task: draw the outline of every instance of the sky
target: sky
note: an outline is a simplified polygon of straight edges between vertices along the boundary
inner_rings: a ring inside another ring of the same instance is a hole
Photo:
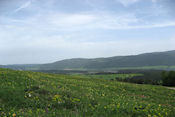
[[[175,50],[175,0],[0,0],[0,65],[13,64],[26,64],[45,63],[49,63],[64,59],[75,58],[90,58],[105,57],[129,55],[151,52]]]

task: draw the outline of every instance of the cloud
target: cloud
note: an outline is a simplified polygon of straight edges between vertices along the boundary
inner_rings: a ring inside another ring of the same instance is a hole
[[[136,3],[140,1],[141,0],[115,0],[118,2],[122,4],[123,6],[128,7],[128,6]]]
[[[105,13],[86,13],[68,14],[60,13],[62,14],[56,13],[58,14],[49,14],[37,17],[37,18],[31,21],[37,23],[32,25],[44,26],[42,25],[47,26],[48,29],[51,29],[63,31],[75,31],[94,30],[98,29],[107,30],[122,30],[141,29],[146,29],[153,28],[168,27],[175,26],[175,21],[168,20],[166,21],[147,22],[146,23],[141,19],[135,16],[137,15],[133,14],[123,14],[117,15]],[[40,23],[41,19],[43,19],[42,22],[43,23]]]
[[[131,29],[147,29],[156,28],[169,27],[174,27],[175,26],[175,22],[162,22],[160,23],[155,23],[147,25],[142,25],[128,26],[130,25],[125,26],[121,27],[123,26],[119,27],[111,27],[113,26],[107,28],[111,29],[119,29],[117,30],[122,29],[128,29],[126,30]]]
[[[158,8],[163,8],[164,12],[167,12],[165,13],[169,15],[174,18],[175,18],[175,14],[174,13],[175,9],[174,5],[175,7],[175,0],[152,0],[152,2],[156,4],[158,6],[160,7]]]
[[[22,31],[28,31],[30,30],[35,33],[42,32],[62,31],[64,32],[68,31],[69,32],[83,31],[92,30],[121,30],[142,29],[149,29],[153,28],[170,27],[174,27],[175,25],[175,21],[168,20],[160,21],[145,22],[144,20],[136,16],[136,14],[131,14],[133,13],[127,14],[114,14],[99,12],[91,13],[76,13],[72,14],[68,13],[57,13],[53,12],[51,13],[45,13],[24,19],[16,19],[4,17],[1,18],[1,22],[7,23],[7,25],[9,25],[14,24],[12,25],[17,27],[16,28]]]
[[[51,18],[51,23],[66,30],[66,29],[70,30],[72,27],[73,31],[75,29],[81,30],[88,29],[104,29],[108,30],[111,29],[116,30],[120,30],[125,29],[123,30],[138,29],[142,29],[157,28],[164,27],[175,26],[175,21],[171,21],[154,22],[145,24],[142,20],[133,15],[129,14],[117,16],[107,14],[103,15],[93,14],[84,15],[80,14],[76,14],[74,15],[70,15],[60,16],[53,18]]]
[[[159,0],[152,0],[153,3],[155,3]]]
[[[31,6],[32,0],[29,0],[22,5],[13,11],[16,12],[17,12],[29,6],[30,4]]]
[[[92,22],[96,20],[96,17],[92,15],[88,14],[61,14],[57,15],[52,15],[48,18],[49,22],[60,27],[68,27],[87,25]]]
[[[37,27],[41,28],[45,28],[57,30],[66,31],[75,31],[91,29],[104,29],[108,30],[110,29],[114,30],[127,29],[144,29],[162,27],[174,26],[174,22],[170,20],[171,21],[166,20],[162,21],[155,20],[148,20],[141,17],[138,17],[136,11],[134,14],[133,12],[127,13],[114,13],[102,11],[89,11],[85,12],[69,13],[61,11],[53,11],[49,9],[46,10],[42,8],[38,8],[38,10],[37,9],[35,10],[40,12],[37,16],[35,14],[27,19],[20,20],[18,19],[12,19],[10,20],[14,23],[20,24],[21,23],[29,26],[30,27],[37,25]],[[136,3],[143,0],[116,0],[126,6]],[[28,7],[31,3],[32,1],[30,0],[14,11],[16,11],[17,12],[24,8]],[[149,19],[154,18],[154,14],[149,13]],[[147,18],[147,15],[143,16]]]
[[[72,30],[70,29],[76,30],[93,29],[107,29],[112,26],[121,27],[124,25],[127,25],[128,23],[135,22],[136,19],[126,19],[127,16],[123,16],[113,17],[115,16],[104,14],[106,15],[92,14],[85,14],[79,13],[81,14],[64,14],[54,15],[49,16],[49,19],[47,19],[47,22],[54,25],[55,26],[60,28],[64,30]]]

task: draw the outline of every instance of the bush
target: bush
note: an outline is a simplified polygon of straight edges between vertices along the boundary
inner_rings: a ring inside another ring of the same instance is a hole
[[[167,72],[163,72],[162,74],[162,78],[163,84],[165,86],[175,86],[175,71],[171,71]]]
[[[124,79],[120,78],[116,78],[116,80],[124,82],[127,82],[141,84],[147,84],[158,85],[162,85],[162,81],[161,76],[162,71],[160,70],[125,70],[118,72],[121,73],[136,73],[134,74],[138,73],[143,75],[139,76],[136,76],[129,78]]]

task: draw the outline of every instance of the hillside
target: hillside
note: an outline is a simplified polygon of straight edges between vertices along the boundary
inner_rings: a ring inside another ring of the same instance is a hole
[[[173,51],[162,52],[148,53],[138,55],[126,56],[120,56],[105,58],[88,59],[84,59],[80,58],[70,59],[59,61],[53,63],[38,65],[19,65],[3,66],[7,68],[8,68],[28,70],[61,70],[65,69],[84,70],[99,70],[110,69],[125,68],[148,67],[146,68],[157,67],[161,69],[165,68],[169,68],[165,66],[175,66],[175,50]]]
[[[0,117],[11,116],[15,117],[22,116],[33,117],[38,116],[42,116],[46,117],[53,116],[79,117],[86,116],[98,116],[96,117],[104,116],[117,117],[115,116],[124,117],[135,117],[139,116],[146,117],[153,117],[151,116],[160,117],[164,116],[169,117],[175,117],[175,99],[174,101],[175,94],[175,90],[168,89],[162,86],[140,85],[135,84],[123,83],[115,81],[104,80],[98,79],[92,79],[80,77],[65,75],[59,75],[40,73],[19,71],[15,71],[6,69],[0,69]]]

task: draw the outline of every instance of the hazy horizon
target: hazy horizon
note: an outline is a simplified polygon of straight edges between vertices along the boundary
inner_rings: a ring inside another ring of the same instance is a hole
[[[84,57],[70,58],[64,58],[59,60],[53,61],[51,61],[46,63],[42,62],[44,63],[26,63],[14,64],[16,63],[10,64],[0,64],[3,65],[28,65],[41,64],[45,64],[52,63],[64,60],[77,59],[92,59],[105,58],[115,57],[124,56],[135,56],[143,54],[156,53],[162,52],[166,52],[175,51],[175,50],[168,50],[166,51],[160,51],[152,52],[148,52],[136,54],[130,54],[124,55],[112,56],[102,57],[92,58],[94,57],[90,58],[84,58],[86,57],[82,58]]]
[[[143,53],[156,52],[175,50],[175,16],[174,12],[175,1],[171,0],[83,0],[29,0],[0,0],[0,65],[13,64],[34,64],[49,63],[64,59],[77,58],[93,58],[106,57],[130,55],[134,55]]]

